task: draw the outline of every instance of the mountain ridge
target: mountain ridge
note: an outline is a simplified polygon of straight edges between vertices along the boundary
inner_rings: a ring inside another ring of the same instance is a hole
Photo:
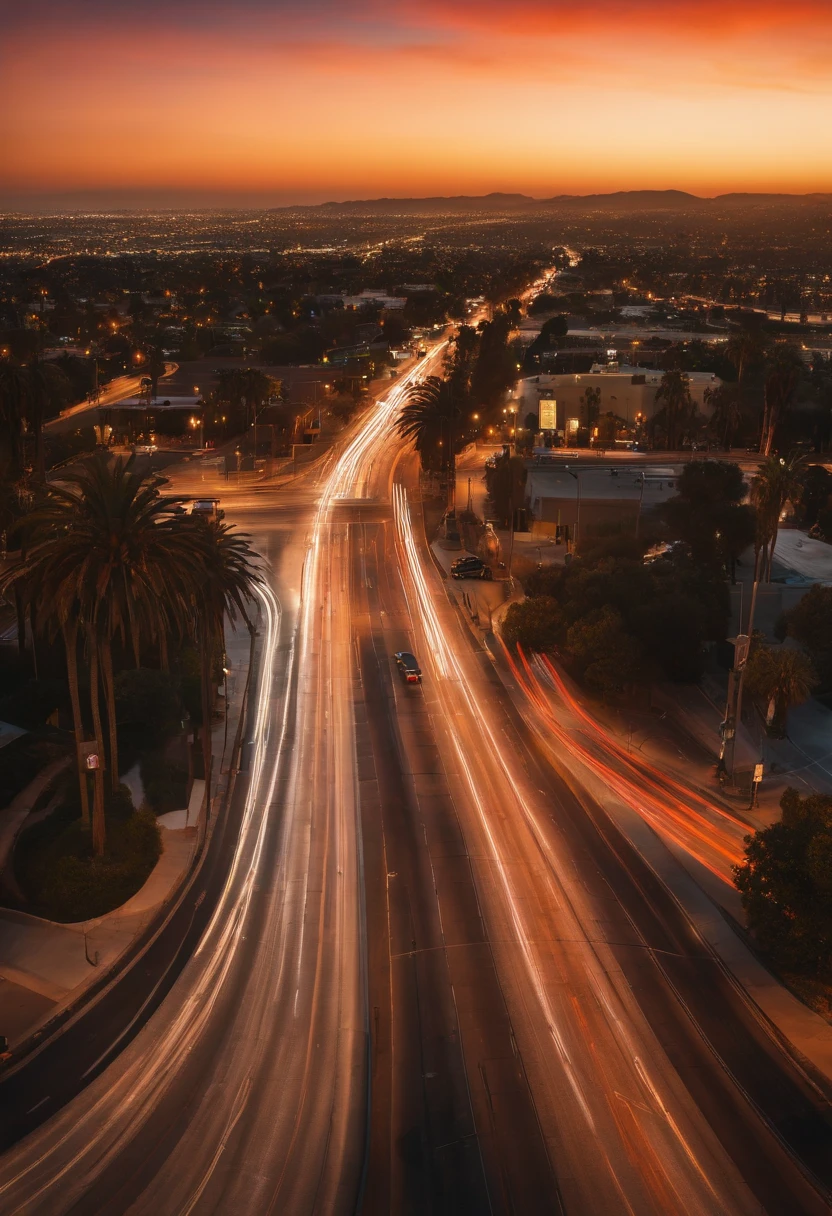
[[[300,204],[269,208],[273,212],[299,211],[323,213],[346,212],[388,214],[441,213],[476,210],[493,212],[542,209],[632,210],[636,211],[717,210],[721,207],[772,205],[805,206],[832,204],[832,193],[787,194],[781,193],[730,192],[712,197],[698,196],[685,191],[670,189],[659,190],[622,191],[584,195],[558,195],[547,198],[538,198],[520,193],[491,192],[484,195],[431,196],[332,201],[316,204]]]

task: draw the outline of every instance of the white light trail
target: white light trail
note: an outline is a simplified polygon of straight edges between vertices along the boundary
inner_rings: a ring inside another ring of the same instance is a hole
[[[437,678],[437,689],[442,696],[442,683],[451,682],[463,700],[465,716],[481,737],[474,754],[495,759],[503,785],[499,793],[502,814],[510,814],[512,802],[519,810],[558,885],[558,901],[568,911],[578,938],[584,937],[587,972],[625,1061],[635,1062],[629,1075],[651,1117],[651,1128],[662,1125],[670,1135],[643,1134],[644,1143],[651,1148],[651,1162],[645,1162],[645,1176],[659,1170],[677,1197],[679,1210],[709,1216],[736,1210],[716,1192],[678,1122],[670,1116],[668,1102],[660,1097],[659,1083],[650,1077],[643,1061],[644,1048],[635,1035],[595,946],[582,929],[583,919],[570,892],[574,889],[573,875],[567,871],[541,827],[536,810],[504,758],[505,740],[493,732],[487,709],[475,701],[455,653],[440,622],[415,543],[406,491],[398,483],[394,488],[394,515],[402,570],[407,579]],[[486,804],[495,794],[480,760],[473,764],[456,727],[454,706],[450,704],[446,714],[451,740],[482,829],[521,953],[527,978],[540,1007],[572,1093],[601,1154],[626,1211],[630,1209],[624,1187],[605,1144],[597,1131],[588,1095],[602,1093],[599,1077],[583,1079],[567,1045],[567,1034],[548,995],[534,948],[535,934],[524,921],[527,893],[516,886],[512,867],[504,864]]]

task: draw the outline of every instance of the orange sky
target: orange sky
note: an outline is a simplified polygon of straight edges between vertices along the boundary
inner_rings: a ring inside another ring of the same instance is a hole
[[[572,0],[385,0],[236,0],[233,4],[207,0],[31,0],[17,13],[7,0],[0,62],[0,198],[65,191],[170,189],[199,199],[201,192],[258,193],[277,201],[506,190],[542,195],[618,189],[675,187],[705,194],[736,190],[832,191],[832,1],[801,0],[779,5],[766,0]]]

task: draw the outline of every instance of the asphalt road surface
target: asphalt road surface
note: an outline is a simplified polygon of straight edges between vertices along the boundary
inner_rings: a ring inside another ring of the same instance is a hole
[[[499,685],[491,658],[474,643],[443,587],[424,540],[414,463],[390,431],[407,379],[370,410],[320,466],[283,486],[221,487],[228,518],[250,532],[268,567],[242,779],[213,864],[187,909],[195,941],[180,935],[175,964],[142,977],[161,997],[151,1017],[135,993],[78,1034],[46,1049],[26,1095],[13,1074],[0,1085],[0,1099],[37,1121],[36,1102],[52,1116],[0,1158],[0,1211],[7,1213],[246,1213],[692,1213],[820,1213],[829,1210],[821,1188],[832,1181],[832,1147],[827,1104],[762,1027],[675,904],[590,798],[557,769]],[[415,650],[425,674],[421,687],[402,685],[391,657],[400,647]],[[195,467],[174,488],[209,493],[210,475]],[[411,374],[433,369],[441,347]]]

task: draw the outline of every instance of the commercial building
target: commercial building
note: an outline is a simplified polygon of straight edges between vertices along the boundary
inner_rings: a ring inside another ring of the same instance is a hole
[[[597,391],[601,395],[591,403],[596,414],[612,413],[621,418],[629,428],[651,419],[656,411],[656,397],[662,378],[663,372],[615,363],[595,364],[588,373],[568,374],[542,374],[522,380],[517,387],[518,414],[521,419],[531,412],[539,415],[540,430],[557,432],[566,438],[588,425],[587,390]],[[691,372],[688,376],[690,394],[700,412],[707,414],[711,411],[706,398],[707,391],[716,389],[722,381],[712,373]]]

